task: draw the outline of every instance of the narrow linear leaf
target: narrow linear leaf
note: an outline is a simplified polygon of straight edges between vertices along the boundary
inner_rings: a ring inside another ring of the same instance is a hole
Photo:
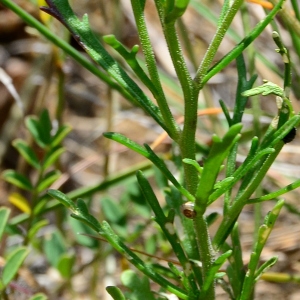
[[[222,163],[227,156],[229,152],[233,145],[237,142],[240,137],[240,132],[242,128],[242,124],[238,123],[230,127],[228,131],[222,139],[216,136],[213,140],[213,144],[209,153],[207,160],[205,161],[203,170],[197,190],[196,195],[196,203],[198,207],[202,206],[202,209],[206,207],[208,199],[212,192]]]
[[[61,154],[65,152],[65,148],[61,147],[57,146],[59,147],[52,148],[50,152],[47,153],[42,163],[41,163],[43,170],[45,170],[51,166],[55,165],[54,164],[61,155]]]
[[[232,254],[232,250],[228,250],[228,251],[219,256],[215,261],[211,267],[209,271],[209,273],[202,287],[202,292],[204,293],[209,289],[210,285],[214,282],[216,275],[218,272],[220,268],[225,262]]]
[[[147,144],[146,143],[143,147],[133,141],[121,134],[110,132],[109,132],[102,134],[106,137],[113,140],[118,142],[147,158],[157,167],[159,168],[161,172],[165,175],[167,179],[171,181],[178,190],[190,201],[194,201],[194,197],[177,181],[173,175],[168,169],[165,164],[163,160],[159,158]]]
[[[10,215],[10,211],[11,211],[9,208],[5,207],[0,207],[0,241],[1,241],[3,233],[7,223],[9,215]]]
[[[36,188],[37,192],[39,193],[45,190],[61,176],[61,172],[58,170],[54,170],[45,174],[45,176],[41,179]]]
[[[48,300],[48,298],[45,294],[41,293],[37,293],[39,294],[36,294],[29,299],[30,300]]]
[[[150,289],[150,283],[148,277],[144,276],[140,276],[135,273],[135,272],[131,270],[127,270],[123,272],[121,276],[121,280],[124,286],[125,286],[131,290],[131,299],[134,300],[142,299],[149,300],[155,300],[154,296]]]
[[[43,141],[40,136],[41,136],[40,128],[40,124],[36,116],[29,116],[25,118],[25,124],[27,128],[32,136],[35,142],[43,149],[47,146],[46,145]]]
[[[121,134],[113,132],[107,132],[103,133],[103,137],[104,136],[119,143],[136,152],[147,158],[149,158],[149,154],[146,150],[145,148],[133,141]]]
[[[49,263],[55,268],[57,268],[59,262],[61,257],[66,253],[67,249],[66,242],[61,232],[57,229],[56,230],[52,232],[49,234],[45,235],[45,237],[43,245],[43,250]]]
[[[25,259],[29,252],[29,250],[25,247],[21,247],[16,249],[7,257],[6,263],[3,269],[2,276],[2,282],[4,286],[7,286],[16,275],[18,271]]]
[[[255,282],[257,282],[263,273],[267,271],[270,268],[278,261],[278,257],[273,257],[271,258],[261,265],[257,271],[256,270],[255,277]]]
[[[14,170],[7,169],[9,170],[5,170],[2,174],[2,178],[3,176],[4,180],[20,188],[28,191],[32,191],[33,187],[31,183],[28,178],[19,173]]]
[[[102,230],[101,226],[98,220],[93,216],[89,213],[88,208],[86,204],[83,199],[78,198],[76,205],[77,203],[76,211],[72,214],[72,218],[73,217],[79,218],[87,224],[97,232],[101,232]]]
[[[69,125],[62,125],[58,130],[54,136],[52,137],[51,146],[53,148],[59,145],[64,139],[72,130],[72,127]]]
[[[39,221],[38,222],[31,226],[31,227],[28,232],[28,239],[30,240],[35,237],[36,233],[42,228],[48,225],[49,223],[49,221],[44,219]]]
[[[269,81],[266,81],[263,85],[256,87],[253,88],[243,92],[242,95],[243,96],[245,97],[249,97],[261,94],[264,96],[271,94],[278,95],[276,96],[284,97],[284,93],[283,89],[276,84],[273,83]]]
[[[74,263],[76,258],[75,255],[69,254],[63,254],[60,258],[57,264],[57,268],[63,278],[68,279],[70,279],[72,276],[72,271]]]
[[[72,200],[68,198],[65,194],[57,190],[51,189],[50,188],[47,192],[50,196],[54,198],[60,202],[65,206],[73,211],[76,211],[76,206]]]
[[[36,169],[38,170],[40,169],[40,165],[39,160],[36,155],[34,151],[32,149],[25,141],[20,139],[17,139],[12,142],[13,146],[17,149],[20,154],[27,162],[28,163]]]
[[[120,289],[118,287],[114,286],[108,286],[107,285],[106,290],[111,296],[114,300],[126,300],[125,296],[124,295]]]
[[[40,138],[45,145],[50,145],[51,141],[51,135],[52,125],[48,110],[46,109],[44,109],[41,113],[39,118],[39,122]]]

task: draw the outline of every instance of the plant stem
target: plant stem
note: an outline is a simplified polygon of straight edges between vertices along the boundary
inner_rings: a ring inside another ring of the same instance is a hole
[[[197,108],[199,91],[197,91],[196,86],[192,79],[187,67],[176,31],[175,24],[175,20],[168,22],[165,21],[164,8],[161,1],[155,0],[155,2],[165,37],[171,58],[184,95],[184,121],[183,130],[179,140],[179,145],[182,157],[183,158],[195,159],[195,137],[197,122]],[[196,169],[192,166],[188,164],[184,164],[184,173],[185,183],[188,191],[192,194],[196,192],[198,177]]]
[[[283,6],[281,10],[279,13],[280,16],[286,24],[292,28],[295,34],[296,33],[300,38],[300,21],[288,11],[288,9],[284,7]],[[280,1],[276,0],[269,0],[274,6],[279,4]]]
[[[169,132],[172,139],[176,141],[179,137],[179,129],[170,110],[169,106],[166,100],[164,92],[162,88],[157,69],[157,62],[156,64],[153,48],[148,34],[144,16],[143,9],[141,6],[141,1],[131,0],[132,7],[134,14],[138,32],[142,47],[146,63],[150,77],[157,91],[157,95],[154,95],[157,101],[157,103],[161,111],[162,116],[166,124],[169,128]]]
[[[231,6],[218,27],[214,37],[208,48],[202,61],[197,71],[194,81],[196,82],[200,90],[203,86],[203,79],[207,72],[214,58],[223,39],[233,19],[243,2],[243,0],[235,0]]]
[[[197,216],[193,219],[197,243],[199,248],[202,265],[202,282],[205,282],[209,271],[213,263],[214,259],[214,251],[211,243],[211,239],[209,235],[208,228],[205,218],[202,214],[201,216]],[[215,299],[215,287],[213,283],[209,288],[205,296],[205,300],[211,300]]]

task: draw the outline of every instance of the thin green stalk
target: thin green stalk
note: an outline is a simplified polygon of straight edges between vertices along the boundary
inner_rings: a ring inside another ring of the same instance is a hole
[[[198,92],[189,72],[185,61],[175,27],[175,20],[166,23],[163,7],[161,1],[155,0],[156,5],[163,29],[164,34],[173,64],[182,89],[184,97],[184,104],[185,109],[184,114],[184,121],[183,130],[179,142],[182,158],[186,158],[195,159],[195,137],[197,122],[197,112]],[[188,190],[191,194],[195,193],[197,185],[198,176],[197,172],[193,166],[184,163],[184,170],[185,182]]]
[[[246,3],[243,3],[242,7],[241,5],[241,17],[243,25],[244,33],[245,37],[247,35],[251,32],[250,23],[251,25],[251,20],[249,11],[247,7]],[[256,54],[253,43],[247,48],[247,52],[248,70],[248,71],[251,77],[252,76],[255,74],[255,56]]]
[[[300,187],[300,179],[276,191],[263,196],[257,198],[249,199],[247,202],[247,204],[251,204],[256,203],[267,201],[277,198],[282,195],[299,187]]]
[[[155,87],[157,92],[156,98],[158,105],[161,111],[162,116],[166,124],[169,128],[169,132],[172,139],[176,141],[179,137],[179,129],[177,125],[171,112],[163,91],[157,69],[157,64],[155,58],[153,49],[147,29],[145,21],[145,17],[143,11],[144,8],[141,5],[141,1],[137,0],[131,0],[132,7],[137,27],[139,38],[141,42],[147,68],[151,79]]]
[[[204,77],[197,80],[201,80],[201,85],[200,87],[204,85],[208,80],[218,73],[223,69],[230,63],[248,47],[262,32],[280,10],[285,0],[280,0],[273,9],[266,17],[266,18],[257,24],[250,34],[243,39],[238,45],[227,54],[216,64],[212,68],[207,71],[206,76],[204,73]]]
[[[58,94],[58,101],[56,109],[55,117],[60,125],[62,125],[62,117],[64,109],[65,103],[65,96],[64,92],[65,88],[65,74],[61,67],[57,68],[58,80],[58,88],[57,86]]]
[[[286,7],[282,7],[281,11],[279,13],[280,16],[286,24],[292,28],[296,35],[297,34],[299,38],[300,36],[300,22],[296,17],[292,15]],[[280,1],[276,0],[269,0],[274,6],[279,4]]]
[[[202,61],[198,69],[195,77],[194,80],[197,84],[200,90],[203,86],[203,79],[207,72],[215,56],[224,37],[233,19],[243,2],[243,0],[235,0],[230,7],[226,13],[220,24],[218,27],[214,37],[208,48]]]
[[[253,129],[255,135],[260,139],[261,135],[261,126],[260,121],[261,113],[260,100],[258,95],[251,97],[252,108],[253,112]],[[253,240],[256,240],[258,233],[262,218],[262,206],[259,204],[254,204],[254,223]],[[251,32],[250,25],[251,24],[250,15],[245,2],[242,6],[241,13],[244,31],[244,34],[247,35]],[[254,46],[252,43],[247,49],[248,59],[249,63],[248,64],[248,71],[251,77],[253,76],[255,71],[255,51]],[[256,195],[261,195],[261,189],[260,185],[256,191],[255,190]]]
[[[211,9],[206,6],[202,3],[196,0],[191,0],[190,3],[193,8],[204,18],[209,22],[214,25],[218,24],[218,17],[213,13]],[[282,77],[282,74],[278,67],[264,56],[262,53],[258,52],[259,53],[256,53],[258,59],[271,70],[277,74],[278,76]],[[227,32],[228,38],[229,38],[236,43],[239,43],[242,39],[242,37],[235,31],[231,28],[229,28]]]
[[[197,122],[197,113],[198,91],[196,90],[186,66],[176,33],[174,24],[165,24],[165,34],[173,62],[183,91],[185,104],[184,107],[184,124],[181,137],[179,142],[182,155],[183,158],[195,159],[195,137]],[[192,195],[196,191],[198,175],[194,167],[184,163],[185,176],[185,180],[187,188]]]
[[[202,216],[197,216],[193,219],[196,237],[197,242],[200,253],[201,260],[202,264],[202,282],[206,282],[207,277],[208,273],[212,266],[215,259],[214,251],[211,243],[211,239],[208,231],[208,227],[204,215],[200,215]],[[205,300],[215,300],[215,286],[213,283],[208,289],[205,296]]]
[[[300,21],[300,14],[299,5],[297,0],[291,0],[291,2],[295,15],[296,19]]]

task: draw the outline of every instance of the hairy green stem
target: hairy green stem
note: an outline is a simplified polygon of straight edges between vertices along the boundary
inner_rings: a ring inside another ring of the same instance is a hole
[[[194,223],[196,238],[200,254],[202,265],[202,282],[205,282],[207,278],[209,270],[210,270],[215,259],[214,252],[211,242],[211,239],[209,235],[207,223],[204,216],[200,215],[201,216],[197,216],[193,219]],[[213,283],[207,291],[205,296],[205,300],[215,300],[215,287]]]
[[[131,0],[132,7],[137,27],[139,38],[141,42],[146,64],[150,77],[156,89],[157,93],[155,96],[158,105],[161,111],[162,116],[166,124],[169,128],[169,132],[172,139],[176,141],[179,137],[179,129],[177,125],[171,112],[165,96],[164,92],[162,88],[157,69],[157,64],[155,58],[153,49],[147,29],[145,21],[145,17],[143,12],[143,8],[141,5],[141,1],[137,0]]]
[[[223,19],[218,27],[214,37],[206,52],[204,57],[197,71],[194,81],[196,82],[200,90],[203,86],[202,81],[208,70],[214,58],[223,39],[233,19],[243,2],[243,0],[235,0],[232,4],[228,11],[225,15]]]
[[[185,107],[184,116],[184,125],[179,143],[181,152],[183,158],[195,159],[195,137],[197,122],[197,113],[198,91],[197,91],[189,73],[185,62],[176,32],[174,23],[169,23],[164,25],[164,29],[165,35],[171,56],[175,69],[183,91]],[[185,181],[187,188],[191,194],[194,194],[196,190],[198,181],[198,175],[196,169],[192,166],[188,164],[184,164]]]
[[[167,22],[166,19],[164,8],[161,1],[155,0],[155,2],[165,37],[171,58],[179,81],[183,92],[185,108],[184,115],[184,124],[182,133],[180,137],[179,142],[182,158],[186,158],[195,159],[195,137],[197,122],[197,105],[199,92],[197,91],[196,86],[192,79],[187,67],[176,31],[175,24],[175,20]],[[184,163],[184,175],[185,181],[188,191],[192,194],[194,194],[196,190],[198,178],[197,172],[193,166]]]

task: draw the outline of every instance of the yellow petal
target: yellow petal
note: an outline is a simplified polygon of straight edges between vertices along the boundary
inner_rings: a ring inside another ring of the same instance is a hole
[[[17,193],[11,193],[8,198],[9,202],[19,209],[25,213],[31,213],[31,208],[29,203],[28,202],[21,194]]]
[[[40,17],[43,23],[46,24],[48,23],[51,17],[50,15],[42,11],[40,11]],[[38,5],[39,7],[44,6],[48,6],[46,2],[44,1],[46,0],[37,0]]]

